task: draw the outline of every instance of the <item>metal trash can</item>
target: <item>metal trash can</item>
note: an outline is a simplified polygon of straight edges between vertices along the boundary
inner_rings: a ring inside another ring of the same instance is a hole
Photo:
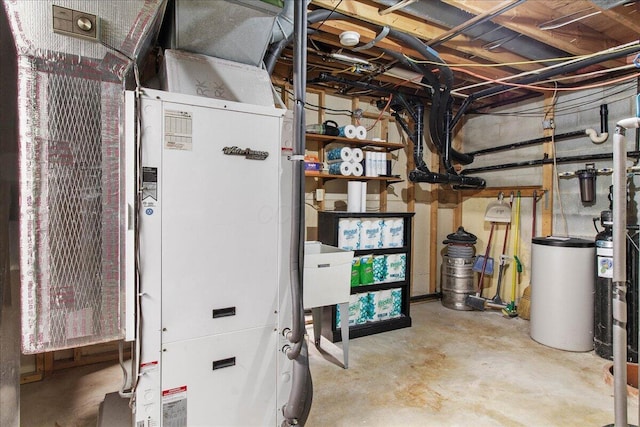
[[[472,310],[473,308],[467,306],[465,302],[468,295],[475,293],[474,277],[473,266],[476,258],[474,245],[477,241],[477,237],[474,235],[465,231],[463,227],[459,227],[457,231],[448,235],[446,240],[442,242],[447,245],[447,253],[443,257],[443,262],[441,268],[441,276],[442,306],[456,310]]]
[[[558,237],[535,237],[532,242],[530,333],[532,339],[542,344],[558,349],[572,351],[593,351],[594,298],[595,288],[594,274],[595,264],[595,242],[583,239]]]

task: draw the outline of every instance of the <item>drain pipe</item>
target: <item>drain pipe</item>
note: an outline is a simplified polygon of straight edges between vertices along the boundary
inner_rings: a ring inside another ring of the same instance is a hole
[[[599,137],[594,129],[586,129],[585,132],[590,138],[593,143],[600,144],[604,142],[608,139],[608,111],[607,104],[602,104],[600,107],[600,120],[601,134]]]
[[[627,336],[626,325],[627,321],[626,284],[626,250],[627,200],[625,138],[626,129],[640,127],[640,118],[635,117],[622,120],[617,123],[613,138],[613,175],[612,179],[613,189],[613,283],[612,295],[613,333],[614,385],[614,403],[615,427],[627,427],[627,370],[626,366],[627,352]]]
[[[284,351],[293,364],[292,385],[287,402],[282,409],[284,419],[281,426],[305,425],[310,410],[313,391],[306,344],[304,337],[303,286],[304,242],[304,166],[303,162],[305,149],[305,119],[306,53],[307,49],[306,26],[307,11],[306,2],[294,1],[294,97],[295,101],[294,112],[294,148],[291,160],[293,161],[292,230],[290,254],[290,274],[292,305],[292,330],[284,333],[292,346],[285,346]]]

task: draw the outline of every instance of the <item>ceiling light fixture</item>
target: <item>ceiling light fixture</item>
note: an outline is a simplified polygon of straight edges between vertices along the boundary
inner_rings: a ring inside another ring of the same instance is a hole
[[[340,37],[340,43],[344,46],[354,46],[358,44],[360,39],[360,35],[358,32],[354,31],[345,31],[340,34],[339,39]]]

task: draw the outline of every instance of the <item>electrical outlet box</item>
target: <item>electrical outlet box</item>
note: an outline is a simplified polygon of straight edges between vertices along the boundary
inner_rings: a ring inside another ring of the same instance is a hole
[[[543,120],[542,125],[543,125],[543,129],[553,129],[555,128],[555,124],[553,119],[549,119],[551,120]]]
[[[99,43],[100,37],[100,19],[96,15],[59,6],[53,5],[53,31],[58,34],[81,38]]]
[[[320,202],[324,200],[324,194],[325,190],[323,189],[316,189],[315,191],[315,195],[316,201]]]

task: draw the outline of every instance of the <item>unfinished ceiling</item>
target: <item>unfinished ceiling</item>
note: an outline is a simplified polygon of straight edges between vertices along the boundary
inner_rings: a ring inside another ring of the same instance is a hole
[[[540,95],[558,88],[588,87],[637,78],[640,69],[635,65],[640,31],[640,7],[636,1],[597,0],[505,0],[312,0],[309,6],[310,15],[322,9],[335,13],[309,25],[316,30],[310,33],[308,45],[308,86],[346,95],[377,98],[384,96],[384,91],[376,91],[375,86],[404,91],[429,99],[429,84],[410,65],[426,59],[414,47],[386,35],[384,27],[417,37],[449,66],[455,75],[452,90],[455,110],[469,97],[467,112],[485,110]],[[292,50],[285,50],[272,74],[276,79],[291,80]],[[359,42],[351,48],[340,44],[340,36],[345,30],[359,33]],[[420,66],[429,67],[438,75],[438,65],[426,63]],[[603,55],[593,55],[605,51]]]

